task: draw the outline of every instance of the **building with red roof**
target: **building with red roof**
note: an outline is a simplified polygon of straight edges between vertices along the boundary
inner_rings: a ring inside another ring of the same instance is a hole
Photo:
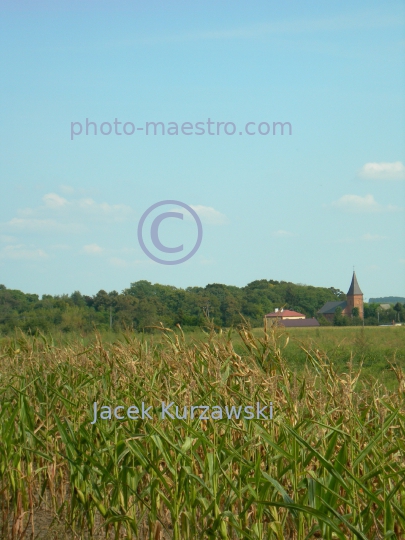
[[[276,308],[274,312],[265,315],[266,318],[271,318],[271,319],[275,318],[283,320],[286,319],[304,319],[307,317],[303,314],[295,311],[289,310],[280,309]]]
[[[264,323],[266,329],[269,321],[271,321],[269,325],[277,324],[286,327],[308,327],[319,326],[319,322],[314,318],[307,319],[305,314],[300,313],[292,310],[278,309],[276,308],[274,312],[265,315]]]

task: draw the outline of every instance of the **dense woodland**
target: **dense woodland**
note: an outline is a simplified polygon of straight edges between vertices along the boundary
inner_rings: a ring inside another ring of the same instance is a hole
[[[136,282],[120,293],[101,290],[94,296],[86,296],[77,291],[70,295],[59,296],[28,294],[0,285],[0,333],[7,334],[19,327],[26,332],[51,332],[57,330],[64,332],[89,332],[95,329],[106,330],[111,326],[114,330],[132,329],[141,331],[161,322],[169,328],[178,324],[185,328],[203,326],[207,316],[219,326],[228,327],[239,324],[244,317],[254,327],[262,326],[264,315],[278,307],[299,311],[310,317],[316,316],[316,312],[327,301],[345,300],[346,295],[338,289],[317,287],[281,281],[256,280],[242,288],[220,284],[210,284],[205,287],[189,287],[184,289],[142,281]],[[405,306],[397,304],[393,309],[379,313],[379,323],[390,323],[394,320],[405,320]],[[377,304],[365,304],[365,324],[378,324]],[[337,316],[334,324],[341,325],[362,323],[358,317],[350,318]],[[324,318],[319,318],[320,324],[328,324]]]

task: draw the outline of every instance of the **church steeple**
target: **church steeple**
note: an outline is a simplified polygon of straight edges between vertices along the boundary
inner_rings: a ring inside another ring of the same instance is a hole
[[[364,320],[364,313],[363,294],[358,283],[356,275],[353,266],[353,274],[350,286],[345,301],[328,302],[317,312],[325,317],[328,321],[333,322],[335,311],[338,307],[342,309],[342,315],[349,317],[353,317],[358,316]]]
[[[355,271],[353,271],[353,275],[350,287],[348,291],[347,295],[361,295],[363,294],[359,286],[356,276]]]
[[[346,307],[344,311],[346,315],[351,316],[354,308],[358,308],[359,315],[362,319],[364,317],[363,294],[359,286],[356,275],[354,270],[353,273],[351,284],[347,294],[347,303]]]

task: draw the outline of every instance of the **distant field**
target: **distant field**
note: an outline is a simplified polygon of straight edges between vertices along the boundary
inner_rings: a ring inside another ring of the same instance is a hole
[[[347,370],[348,362],[352,359],[353,367],[359,367],[361,362],[363,366],[361,379],[370,378],[377,379],[389,388],[393,388],[396,384],[396,377],[389,363],[396,363],[405,370],[405,326],[399,327],[394,326],[380,327],[352,327],[327,326],[312,328],[291,328],[281,331],[290,339],[282,354],[290,367],[298,372],[302,371],[307,363],[307,357],[304,349],[317,349],[325,353],[338,371],[343,372]],[[80,336],[80,334],[58,332],[50,336],[56,344],[68,344],[79,339],[85,345],[93,345],[95,338],[94,334]],[[201,329],[185,330],[185,340],[189,343],[193,341],[199,343],[206,342],[208,333]],[[223,329],[222,334],[226,335],[231,332],[233,345],[238,354],[245,355],[246,350],[236,330]],[[146,334],[128,333],[142,338],[152,345],[162,341],[162,331],[154,330]],[[103,332],[102,337],[103,342],[112,344],[122,339],[123,333]],[[252,332],[255,337],[263,336],[263,328],[254,328]],[[180,331],[176,329],[174,333],[180,335]],[[0,343],[9,338],[1,338]],[[221,332],[217,327],[215,332]]]
[[[288,360],[299,366],[305,359],[305,354],[300,345],[307,349],[316,348],[324,352],[340,371],[346,367],[351,358],[354,366],[363,365],[363,377],[372,376],[387,384],[396,380],[389,363],[396,362],[404,368],[405,364],[405,326],[401,327],[392,326],[387,327],[330,327],[310,328],[304,329],[300,328],[287,330],[292,342],[287,346],[285,353]]]
[[[395,375],[391,368],[390,363],[398,363],[405,371],[405,326],[399,327],[394,326],[380,327],[329,327],[303,328],[290,328],[284,331],[290,339],[283,353],[286,360],[292,368],[301,371],[305,365],[307,356],[303,349],[318,349],[327,355],[339,372],[347,371],[348,362],[352,359],[353,367],[359,367],[361,362],[363,366],[361,378],[368,378],[377,379],[391,389],[398,382]],[[244,348],[238,335],[235,331],[233,341],[236,352],[244,355]],[[204,332],[199,331],[186,334],[188,339],[204,340]],[[257,328],[252,331],[255,337],[263,336],[263,329]]]

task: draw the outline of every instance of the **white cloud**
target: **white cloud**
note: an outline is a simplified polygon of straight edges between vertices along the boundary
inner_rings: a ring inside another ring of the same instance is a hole
[[[3,233],[21,231],[31,233],[80,233],[94,226],[95,222],[114,223],[126,221],[133,210],[129,206],[122,204],[109,204],[105,202],[99,203],[89,198],[68,200],[55,193],[48,193],[43,196],[43,204],[33,208],[18,209],[17,216],[5,223],[0,223],[0,229]],[[5,241],[4,237],[0,237],[0,242]]]
[[[272,236],[277,237],[289,237],[294,236],[293,233],[283,230],[278,230],[273,233]]]
[[[368,233],[358,237],[353,237],[349,238],[349,237],[336,240],[336,242],[341,243],[355,243],[359,241],[368,241],[366,242],[375,241],[380,241],[388,239],[388,237],[386,236],[375,234],[375,235]]]
[[[64,224],[52,219],[21,218],[14,218],[5,224],[7,227],[15,230],[21,230],[29,232],[47,232],[51,233],[58,232],[78,233],[83,231],[83,226],[76,223],[70,223]]]
[[[1,250],[0,255],[0,259],[19,260],[39,260],[49,257],[42,249],[31,249],[22,244],[19,245],[13,245],[7,246]]]
[[[357,195],[348,194],[343,196],[338,200],[331,203],[337,208],[345,212],[356,213],[373,212],[394,211],[399,209],[392,205],[384,206],[378,203],[371,194],[365,195],[364,197]]]
[[[0,242],[6,243],[15,242],[17,239],[15,237],[7,235],[0,235]]]
[[[133,247],[125,247],[115,250],[115,251],[122,254],[127,254],[131,255],[137,252],[138,250]]]
[[[121,258],[115,257],[109,259],[109,262],[112,266],[120,268],[126,268],[128,265],[127,261]]]
[[[52,250],[53,249],[62,250],[66,250],[71,249],[69,245],[65,244],[55,244],[50,246]]]
[[[62,193],[67,194],[73,194],[75,190],[74,189],[74,188],[68,185],[60,185],[59,188]]]
[[[70,201],[54,193],[48,193],[43,198],[45,205],[34,208],[19,209],[18,214],[23,217],[29,216],[41,218],[49,215],[49,210],[59,210],[58,215],[58,219],[77,219],[81,217],[91,217],[112,220],[122,220],[132,211],[131,207],[123,204],[109,204],[105,202],[99,203],[91,198],[73,199]],[[54,212],[51,217],[54,217]]]
[[[68,201],[64,198],[54,193],[48,193],[50,194],[46,194],[43,198],[44,203],[45,201],[45,206],[49,208],[56,209],[64,206],[68,204]]]
[[[356,241],[356,239],[354,238],[344,238],[340,239],[337,239],[336,242],[339,243],[355,243]]]
[[[208,259],[204,257],[201,257],[198,262],[199,262],[200,265],[205,266],[209,266],[215,264],[216,261],[213,259]]]
[[[93,255],[95,254],[99,254],[103,252],[103,248],[94,243],[92,244],[86,245],[82,248],[82,252]]]
[[[127,261],[121,258],[115,257],[113,257],[109,259],[109,263],[113,266],[117,268],[135,268],[141,266],[148,266],[155,263],[149,259],[145,260],[139,260]]]
[[[226,216],[220,212],[211,207],[200,205],[190,205],[193,210],[197,213],[203,223],[211,225],[222,225],[227,223],[228,221]]]
[[[174,35],[151,35],[139,39],[142,44],[192,41],[201,40],[262,39],[273,36],[282,36],[301,35],[307,33],[311,34],[347,30],[355,31],[360,28],[370,28],[393,27],[400,25],[400,18],[394,16],[371,13],[363,13],[357,16],[344,14],[332,17],[298,18],[287,20],[282,19],[270,22],[264,21],[260,23],[236,27],[220,28],[206,31],[178,33]],[[118,42],[114,42],[114,46],[129,46],[133,40],[121,40]]]
[[[366,163],[359,172],[359,176],[366,179],[387,180],[394,180],[405,179],[405,167],[402,162],[398,161],[396,162],[378,162],[380,163],[372,162]]]
[[[84,199],[79,199],[76,203],[77,207],[83,212],[87,214],[96,217],[112,219],[116,221],[121,221],[125,219],[132,211],[131,207],[123,204],[117,204],[111,205],[107,203],[98,203],[89,197]]]
[[[387,239],[388,237],[381,235],[375,235],[367,233],[363,235],[362,235],[361,239],[367,241],[378,241]]]

